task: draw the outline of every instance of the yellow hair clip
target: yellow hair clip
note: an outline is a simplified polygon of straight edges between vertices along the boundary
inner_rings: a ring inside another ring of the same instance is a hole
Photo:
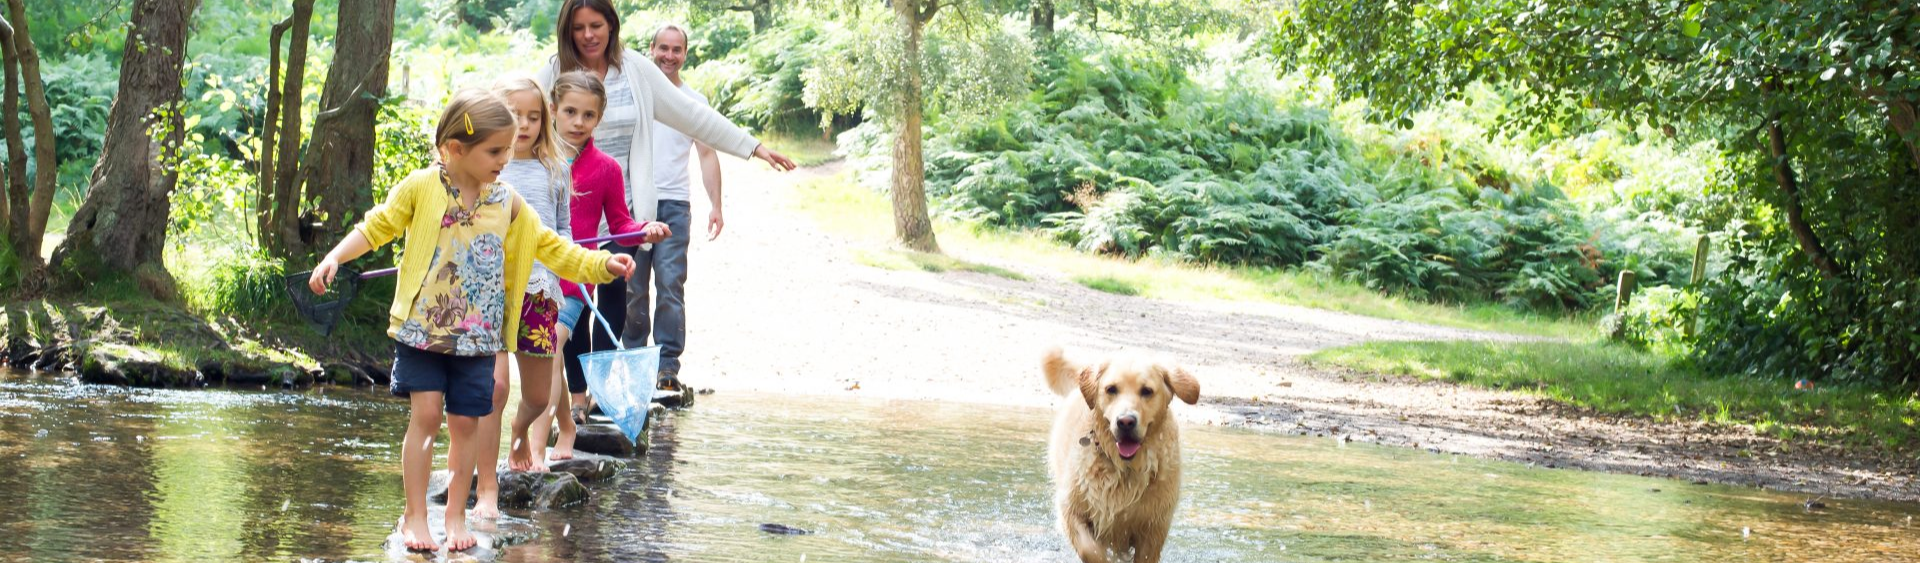
[[[473,135],[474,133],[473,125],[469,114],[463,112],[463,121],[467,135]]]

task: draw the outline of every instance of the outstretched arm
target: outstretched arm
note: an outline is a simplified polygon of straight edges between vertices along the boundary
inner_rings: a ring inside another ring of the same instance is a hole
[[[706,144],[696,142],[695,147],[700,160],[703,181],[711,206],[707,228],[710,241],[716,239],[724,229],[724,223],[722,197],[722,179],[720,165],[716,151]]]
[[[371,250],[372,246],[360,230],[357,229],[351,232],[316,265],[309,277],[309,287],[316,295],[324,294],[333,282],[340,264],[358,258]]]

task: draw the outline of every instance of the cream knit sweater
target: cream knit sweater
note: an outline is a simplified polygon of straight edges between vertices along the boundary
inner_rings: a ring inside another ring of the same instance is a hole
[[[685,96],[665,76],[651,60],[638,51],[624,49],[620,76],[630,83],[639,115],[626,162],[620,162],[627,180],[629,205],[635,220],[652,221],[657,219],[657,190],[653,178],[651,123],[656,120],[720,151],[745,159],[760,145],[759,141],[714,110]],[[558,74],[556,55],[537,73],[536,80],[549,93]]]

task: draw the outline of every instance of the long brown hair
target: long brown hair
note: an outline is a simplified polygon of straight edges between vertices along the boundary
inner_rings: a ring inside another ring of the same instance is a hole
[[[608,21],[608,34],[606,46],[606,58],[610,67],[617,69],[621,67],[622,55],[624,47],[619,34],[620,26],[618,13],[609,0],[567,0],[562,4],[556,31],[556,44],[558,48],[558,70],[563,73],[583,68],[579,51],[571,36],[574,14],[581,8],[592,9]]]
[[[532,93],[537,101],[541,123],[539,130],[532,142],[531,153],[534,157],[549,173],[548,181],[551,195],[556,198],[561,198],[567,191],[567,171],[558,151],[554,137],[554,123],[545,92],[531,77],[515,76],[496,81],[492,89],[495,94],[508,101],[511,108],[511,96],[520,93]]]

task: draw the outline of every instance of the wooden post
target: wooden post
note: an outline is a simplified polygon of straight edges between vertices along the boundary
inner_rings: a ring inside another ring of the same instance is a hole
[[[1625,309],[1630,303],[1631,296],[1635,289],[1637,276],[1635,272],[1630,270],[1623,270],[1619,274],[1615,308],[1615,317],[1616,321],[1613,332],[1612,337],[1616,341],[1625,339],[1627,319],[1625,315]]]
[[[410,64],[403,63],[401,77],[401,85],[400,94],[410,99],[411,98],[410,77]]]
[[[1624,314],[1624,310],[1630,303],[1631,296],[1636,287],[1636,280],[1637,276],[1635,272],[1631,270],[1624,270],[1619,273],[1617,294],[1616,297],[1616,314]]]
[[[1707,261],[1710,245],[1710,236],[1703,234],[1698,240],[1696,247],[1691,275],[1689,288],[1695,292],[1698,301],[1698,292],[1704,282]],[[1688,315],[1684,329],[1685,336],[1690,342],[1696,336],[1699,314],[1699,307],[1697,302]]]

